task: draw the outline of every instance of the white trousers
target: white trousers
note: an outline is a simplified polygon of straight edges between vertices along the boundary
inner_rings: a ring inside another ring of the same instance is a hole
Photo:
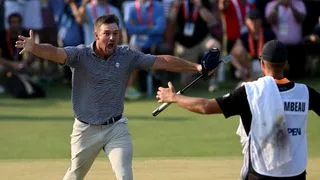
[[[132,143],[131,136],[128,129],[128,120],[126,117],[122,117],[120,120],[110,125],[89,125],[81,122],[75,119],[71,136],[71,165],[68,169],[63,179],[64,180],[83,180],[93,163],[99,152],[103,149],[106,155],[109,159],[117,180],[133,180],[132,171]]]

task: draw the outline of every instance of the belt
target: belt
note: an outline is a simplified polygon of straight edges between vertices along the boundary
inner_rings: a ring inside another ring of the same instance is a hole
[[[122,114],[119,115],[114,117],[113,117],[109,119],[105,122],[101,124],[98,125],[107,125],[112,124],[116,122],[122,118]],[[79,121],[85,124],[90,124],[86,122],[78,119]]]

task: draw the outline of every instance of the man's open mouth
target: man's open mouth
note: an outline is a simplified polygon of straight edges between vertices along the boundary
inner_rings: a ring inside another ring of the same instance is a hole
[[[115,46],[114,45],[113,43],[109,43],[108,45],[107,43],[107,47],[110,49],[111,49]]]

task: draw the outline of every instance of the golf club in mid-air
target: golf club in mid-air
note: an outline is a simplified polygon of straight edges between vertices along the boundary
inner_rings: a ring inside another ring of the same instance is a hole
[[[208,74],[210,77],[215,72],[221,62],[224,62],[222,63],[226,64],[232,60],[233,59],[232,55],[229,55],[221,57],[216,67],[210,72]],[[199,76],[190,83],[183,88],[184,89],[179,90],[176,94],[180,94],[184,93],[184,92],[195,84],[199,79],[203,78],[203,74],[200,74]],[[172,103],[163,103],[155,109],[152,113],[153,116],[156,116],[169,106]]]

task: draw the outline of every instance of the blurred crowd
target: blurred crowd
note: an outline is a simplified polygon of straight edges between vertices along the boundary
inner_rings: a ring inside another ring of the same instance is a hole
[[[114,14],[120,18],[121,38],[121,44],[126,45],[145,53],[158,54],[169,54],[181,57],[190,61],[197,62],[205,51],[214,47],[221,49],[224,55],[232,54],[233,58],[230,64],[219,66],[215,74],[208,82],[208,91],[212,92],[219,88],[219,84],[226,80],[226,77],[231,77],[240,82],[253,80],[261,75],[259,59],[263,44],[269,40],[276,39],[285,44],[288,51],[288,66],[285,74],[290,78],[302,78],[319,74],[320,62],[320,1],[313,0],[176,0],[81,0],[0,0],[0,92],[9,91],[16,97],[44,97],[43,86],[51,86],[60,81],[70,85],[72,75],[70,69],[25,53],[19,55],[19,50],[14,46],[19,34],[28,36],[30,28],[34,31],[37,42],[50,44],[62,47],[83,44],[90,45],[94,40],[94,22],[97,17],[106,14]],[[173,74],[165,72],[149,72],[137,69],[131,76],[128,83],[126,98],[130,100],[138,99],[144,95],[153,95],[156,87],[178,77],[182,87],[195,79],[195,74]]]

